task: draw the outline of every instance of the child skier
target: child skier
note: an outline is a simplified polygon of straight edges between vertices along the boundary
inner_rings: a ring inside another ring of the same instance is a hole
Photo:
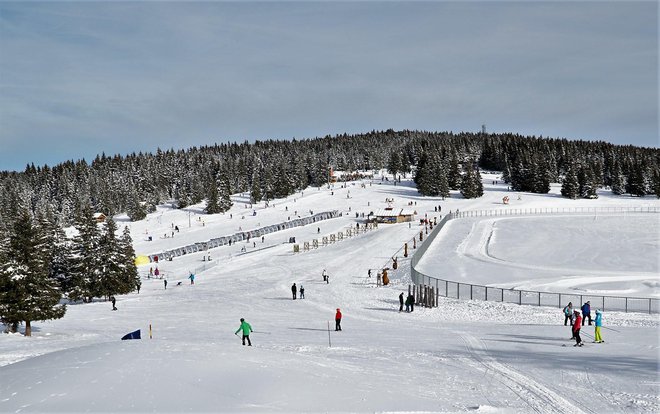
[[[564,306],[563,312],[565,316],[564,325],[566,326],[568,321],[571,320],[573,312],[572,306],[572,302],[569,302],[567,306],[565,308]]]
[[[595,313],[596,314],[595,319],[595,338],[594,342],[599,343],[604,342],[604,341],[601,336],[601,331],[600,329],[602,325],[602,314],[601,312],[598,308]]]
[[[583,346],[583,344],[580,336],[580,332],[582,319],[580,314],[579,311],[575,310],[574,313],[573,334],[574,337],[577,343],[573,346]]]

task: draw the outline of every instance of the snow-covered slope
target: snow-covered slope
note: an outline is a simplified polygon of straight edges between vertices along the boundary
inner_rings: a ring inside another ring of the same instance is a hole
[[[315,250],[294,254],[288,237],[295,237],[299,244],[355,225],[358,214],[387,206],[386,199],[394,199],[394,206],[415,208],[421,217],[439,215],[434,208],[441,205],[442,211],[501,208],[502,196],[510,195],[512,207],[611,206],[660,206],[656,199],[601,196],[598,200],[566,200],[557,196],[557,187],[548,195],[523,194],[520,201],[501,184],[491,184],[497,177],[484,174],[485,196],[474,201],[455,196],[446,200],[420,197],[409,182],[375,181],[305,191],[287,199],[246,208],[244,197],[237,195],[231,213],[209,216],[200,213],[203,205],[180,211],[163,207],[142,222],[130,223],[137,253],[147,254],[221,236],[322,211],[338,209],[346,215],[309,226],[273,233],[263,238],[211,250],[212,263],[202,261],[203,253],[192,254],[157,265],[170,283],[165,291],[162,279],[146,279],[150,265],[139,267],[144,277],[141,292],[118,297],[116,313],[106,301],[69,306],[64,319],[33,324],[33,336],[0,335],[0,412],[183,412],[329,412],[425,411],[448,412],[657,412],[660,408],[658,373],[658,315],[605,313],[602,345],[592,343],[593,327],[582,328],[586,347],[574,348],[560,309],[445,299],[434,309],[415,308],[414,313],[398,312],[398,294],[406,290],[410,281],[409,263],[398,250],[420,230],[416,223],[384,226]],[[462,273],[465,281],[487,279],[496,286],[500,275],[519,275],[518,280],[504,277],[499,282],[534,284],[536,271],[528,266],[588,269],[605,278],[610,247],[581,239],[579,223],[535,216],[535,221],[508,219],[507,228],[498,228],[500,238],[491,251],[510,271],[484,274],[483,260],[447,258],[448,262],[434,264]],[[620,275],[657,272],[657,233],[640,237],[627,236],[615,270]],[[378,287],[367,271],[389,265],[397,253],[400,269],[391,272],[391,285]],[[438,246],[457,250],[462,240],[480,237],[480,230],[466,231],[454,245],[450,233],[437,239]],[[252,347],[243,346],[235,333],[242,317],[253,325]],[[619,234],[619,226],[604,223],[584,230],[590,238]],[[579,241],[586,263],[561,245],[567,236]],[[657,295],[657,285],[636,284],[637,295]],[[294,283],[305,286],[305,299],[292,300],[290,286]],[[536,249],[514,243],[516,231],[524,231]],[[335,308],[343,310],[342,332],[333,331]],[[119,341],[122,335],[141,328],[143,340]],[[610,284],[610,289],[627,289],[622,277]],[[203,266],[208,270],[198,272],[193,286],[186,276]],[[323,268],[330,276],[330,284],[322,281]],[[546,273],[542,286],[553,287]],[[657,229],[657,216],[646,228]],[[505,249],[501,243],[513,243],[515,248]],[[173,238],[169,236],[174,225],[179,227]],[[561,227],[562,233],[547,230]]]

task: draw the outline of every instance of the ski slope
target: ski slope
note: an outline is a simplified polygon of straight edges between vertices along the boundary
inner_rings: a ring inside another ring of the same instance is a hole
[[[311,188],[265,207],[262,202],[250,208],[241,194],[228,214],[203,215],[201,205],[180,212],[163,206],[143,221],[130,224],[137,254],[148,254],[284,221],[295,216],[337,209],[345,213],[342,217],[267,235],[263,238],[210,250],[212,262],[202,261],[203,253],[191,254],[157,265],[169,282],[165,291],[162,279],[146,279],[150,265],[140,267],[143,281],[141,292],[118,297],[116,313],[108,302],[70,305],[63,320],[33,323],[33,336],[0,335],[0,412],[434,412],[529,412],[554,413],[649,412],[660,411],[658,371],[659,316],[604,312],[603,344],[592,344],[593,327],[583,327],[584,348],[574,348],[560,309],[487,302],[441,299],[437,308],[398,313],[398,296],[410,283],[409,263],[398,250],[421,230],[417,223],[389,225],[314,250],[294,254],[289,236],[301,243],[356,225],[355,214],[387,207],[386,198],[394,199],[393,206],[415,208],[421,217],[439,215],[433,208],[442,205],[442,211],[502,208],[501,197],[509,195],[514,208],[578,206],[660,206],[655,198],[612,197],[603,192],[598,200],[568,200],[558,197],[558,185],[547,195],[521,194],[521,201],[502,184],[493,184],[498,175],[483,174],[486,195],[478,200],[465,200],[455,193],[448,200],[420,197],[410,183],[375,180],[321,189]],[[575,217],[538,217],[500,220],[454,220],[443,232],[420,265],[449,272],[459,280],[501,286],[570,290],[572,273],[580,275],[579,289],[628,292],[650,297],[658,296],[658,216],[648,216],[648,222],[636,223],[632,231],[621,232],[620,216],[591,217],[588,226]],[[390,266],[394,254],[399,255],[399,269],[390,273],[391,285],[378,287],[366,271]],[[235,334],[242,316],[253,326],[252,347],[243,347]],[[290,287],[293,283],[305,285],[305,299],[292,300]],[[335,308],[343,310],[342,332],[332,331]],[[122,335],[141,328],[143,340],[119,341]],[[484,235],[497,232],[487,251],[481,248]],[[190,272],[203,267],[191,286],[187,277]],[[580,248],[580,254],[564,245],[568,239]],[[623,240],[624,250],[610,240],[615,236]],[[330,284],[322,281],[323,268],[330,276]]]

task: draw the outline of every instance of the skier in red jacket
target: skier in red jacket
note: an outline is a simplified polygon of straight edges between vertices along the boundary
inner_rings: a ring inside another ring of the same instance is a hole
[[[335,331],[341,331],[341,320],[342,316],[341,312],[339,308],[337,308],[336,311],[335,319],[336,325]]]
[[[573,333],[576,341],[576,344],[573,346],[584,346],[580,337],[580,333],[582,318],[579,312],[580,311],[575,310],[574,313]]]

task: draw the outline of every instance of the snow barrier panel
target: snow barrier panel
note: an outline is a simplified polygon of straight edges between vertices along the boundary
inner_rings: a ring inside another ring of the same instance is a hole
[[[247,231],[241,231],[232,235],[212,239],[206,242],[199,242],[160,253],[152,254],[147,256],[150,262],[154,262],[156,256],[160,259],[167,259],[201,251],[220,246],[229,244],[229,240],[233,243],[247,239],[248,235],[252,238],[291,228],[302,226],[323,220],[340,217],[341,213],[336,210],[319,213],[312,216],[285,222],[278,224],[266,226],[260,228]]]

